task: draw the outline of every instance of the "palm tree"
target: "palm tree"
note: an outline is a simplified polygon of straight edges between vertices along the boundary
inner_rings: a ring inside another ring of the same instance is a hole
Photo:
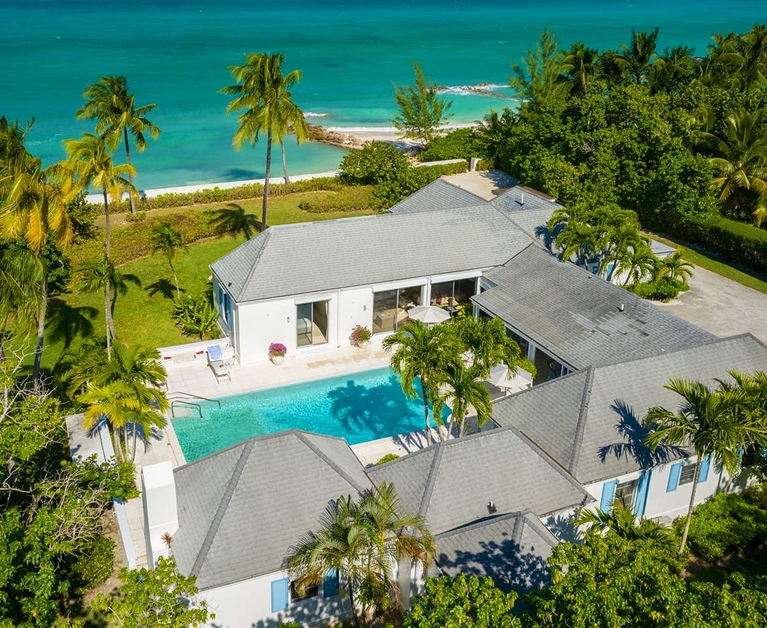
[[[590,208],[584,203],[575,202],[569,207],[561,207],[554,211],[547,225],[548,230],[555,236],[555,245],[561,249],[561,261],[569,261],[574,255],[577,264],[585,266],[591,256],[595,254],[597,246],[597,235],[589,222]]]
[[[591,531],[605,531],[610,530],[620,537],[630,541],[648,539],[654,542],[671,548],[676,540],[672,529],[663,527],[659,524],[651,520],[642,518],[637,522],[636,517],[632,509],[620,499],[616,499],[609,511],[582,509],[572,524],[576,526],[589,526],[587,533]]]
[[[236,97],[227,106],[227,115],[234,111],[245,111],[238,117],[239,127],[233,138],[233,145],[238,152],[246,142],[253,146],[257,141],[260,134],[267,134],[266,163],[262,211],[262,231],[268,227],[267,219],[268,197],[271,169],[271,152],[273,139],[281,143],[291,127],[301,142],[308,134],[305,120],[301,111],[292,100],[291,87],[302,78],[301,70],[295,70],[283,76],[281,65],[285,58],[283,54],[246,54],[246,63],[241,66],[230,66],[230,72],[237,84],[222,88],[220,92]]]
[[[713,141],[715,157],[711,158],[710,162],[716,174],[712,182],[720,191],[719,199],[722,206],[737,212],[758,207],[759,203],[767,201],[767,142],[764,135],[763,124],[764,110],[749,111],[742,109],[727,118],[725,137],[721,138],[711,134],[705,135]],[[758,223],[764,218],[761,213],[755,211]]]
[[[98,119],[95,129],[96,133],[104,137],[110,150],[115,151],[121,139],[125,142],[127,165],[131,164],[129,136],[133,136],[138,152],[143,152],[147,145],[144,133],[148,132],[153,139],[157,139],[161,133],[160,129],[147,119],[146,115],[156,108],[157,104],[151,104],[140,107],[135,107],[135,96],[131,94],[125,76],[102,76],[99,81],[88,86],[82,95],[87,101],[83,108],[76,112],[76,119]],[[135,199],[130,195],[131,213],[136,216]],[[133,174],[128,172],[128,179],[133,185]]]
[[[87,261],[73,272],[73,285],[78,289],[84,292],[95,292],[103,290],[104,296],[106,331],[106,342],[107,354],[111,357],[112,345],[112,340],[117,338],[113,318],[113,306],[112,293],[116,301],[117,293],[124,295],[127,291],[127,286],[122,275],[107,257],[97,260]]]
[[[188,251],[188,247],[182,243],[182,238],[180,233],[168,222],[161,222],[153,226],[152,233],[152,254],[162,252],[166,257],[173,275],[175,285],[177,294],[177,298],[180,297],[180,289],[175,269],[173,265],[173,260],[177,258],[180,250]]]
[[[622,52],[614,56],[614,61],[621,70],[625,76],[640,84],[645,82],[656,55],[657,39],[660,29],[656,28],[651,32],[632,30],[631,46],[621,45]]]
[[[519,345],[507,335],[505,325],[502,319],[496,317],[488,320],[468,316],[451,323],[461,344],[460,353],[469,356],[477,378],[487,377],[496,365],[505,364],[513,374],[522,362]]]
[[[441,421],[441,411],[444,404],[448,404],[452,411],[446,433],[446,439],[452,434],[454,428],[458,428],[460,437],[464,437],[466,428],[465,420],[468,414],[470,405],[476,411],[478,427],[482,427],[492,415],[492,404],[489,391],[480,378],[478,366],[466,366],[459,362],[457,365],[452,365],[447,369],[444,380],[445,387],[434,405],[434,411],[436,419]]]
[[[434,541],[422,516],[402,512],[393,485],[384,483],[379,489],[368,489],[361,494],[358,502],[350,496],[342,496],[328,504],[320,519],[319,531],[309,533],[296,545],[290,548],[286,560],[287,568],[299,591],[320,583],[329,571],[344,575],[354,623],[359,627],[362,623],[356,607],[361,603],[364,616],[368,607],[383,602],[382,595],[391,594],[396,598],[398,591],[393,571],[402,558],[416,560],[425,570],[434,556]]]
[[[630,245],[614,258],[615,260],[614,274],[624,275],[623,287],[630,285],[637,285],[643,281],[653,279],[658,276],[658,270],[660,266],[659,261],[653,252],[649,244],[644,241],[640,241],[638,245]]]
[[[647,78],[647,83],[652,93],[664,92],[669,93],[674,91],[681,85],[689,84],[701,72],[701,64],[694,56],[694,50],[686,46],[678,46],[670,50],[665,48],[664,53],[650,66]]]
[[[571,46],[571,47],[565,54],[563,62],[564,66],[564,74],[571,83],[571,94],[576,95],[580,95],[586,93],[590,85],[601,73],[599,61],[600,57],[598,50],[593,48],[589,48],[579,41]]]
[[[0,250],[0,364],[6,360],[3,342],[5,332],[12,328],[18,332],[31,332],[36,326],[37,316],[41,310],[46,276],[44,263],[41,258],[34,255],[28,248]]]
[[[692,270],[694,266],[683,259],[683,254],[681,250],[677,250],[669,257],[659,260],[658,269],[659,278],[666,277],[674,281],[679,281],[684,285],[688,285],[688,278],[692,276]]]
[[[743,412],[751,400],[745,390],[739,387],[721,386],[714,392],[704,384],[684,379],[671,379],[665,388],[680,395],[683,401],[676,413],[659,406],[651,408],[645,419],[645,425],[652,429],[645,438],[646,444],[654,450],[661,446],[690,446],[696,455],[693,485],[679,553],[683,553],[685,547],[695,500],[699,467],[703,458],[710,455],[716,463],[732,474],[736,473],[740,463],[740,450],[750,444],[764,446],[767,442],[767,427],[761,417]]]
[[[55,165],[43,170],[40,161],[25,150],[24,141],[32,123],[22,130],[17,123],[9,124],[3,116],[0,120],[0,199],[0,236],[10,239],[22,236],[31,251],[40,259],[43,246],[51,235],[60,248],[65,248],[71,243],[73,232],[66,205],[76,194],[71,172],[61,165]],[[39,293],[37,319],[38,327],[33,376],[36,387],[40,385],[41,364],[48,299],[46,274]]]
[[[65,376],[68,382],[68,394],[89,406],[84,425],[88,430],[96,425],[100,414],[105,414],[115,434],[116,452],[120,449],[118,433],[129,425],[133,425],[134,457],[137,437],[137,426],[141,426],[145,436],[152,426],[162,427],[165,421],[163,414],[170,406],[165,394],[161,389],[167,377],[165,369],[159,362],[159,354],[156,350],[136,345],[130,347],[116,342],[111,356],[90,346],[72,365]],[[124,433],[127,454],[127,429]]]
[[[390,351],[396,347],[391,358],[391,367],[399,376],[403,392],[412,398],[417,396],[414,385],[416,378],[420,381],[423,399],[425,426],[427,442],[431,443],[431,431],[429,421],[429,403],[433,403],[437,400],[439,387],[444,382],[447,368],[460,362],[458,344],[450,326],[445,324],[429,327],[420,321],[415,320],[402,325],[397,332],[386,337],[383,341],[383,346],[386,351]]]
[[[80,140],[70,139],[64,141],[65,148],[68,154],[68,164],[74,173],[79,176],[79,184],[83,189],[90,185],[102,191],[104,201],[105,219],[105,244],[106,258],[110,259],[111,243],[111,231],[109,207],[109,197],[115,204],[120,202],[122,193],[137,194],[135,187],[123,175],[135,176],[136,172],[134,167],[129,164],[114,164],[109,150],[104,138],[85,132]]]

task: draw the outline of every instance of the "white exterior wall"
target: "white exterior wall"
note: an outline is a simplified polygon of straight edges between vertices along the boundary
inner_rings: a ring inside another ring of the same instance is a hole
[[[671,465],[681,461],[677,460],[671,463],[663,464],[652,468],[648,491],[644,517],[650,519],[672,520],[686,514],[693,486],[693,482],[683,485],[678,485],[674,491],[667,491]],[[726,471],[721,470],[712,462],[710,466],[708,476],[705,482],[699,482],[697,486],[695,505],[699,505],[718,492],[726,491],[730,492],[737,489]],[[586,485],[583,487],[596,501],[596,505],[591,507],[599,507],[604,484],[616,479],[619,483],[639,478],[642,473],[638,471],[633,473]],[[695,459],[688,459],[684,464],[693,463]]]
[[[152,567],[156,566],[158,557],[170,557],[170,549],[163,538],[166,534],[172,536],[179,528],[178,520],[176,494],[172,462],[167,461],[160,463],[143,467],[141,474],[144,517],[144,528],[148,565]]]
[[[302,625],[309,623],[326,624],[329,619],[341,616],[348,612],[348,604],[345,599],[338,595],[327,598],[322,597],[321,586],[319,595],[301,602],[291,602],[288,611],[275,613],[271,613],[271,582],[288,577],[286,572],[276,572],[201,592],[198,596],[207,602],[209,612],[215,614],[215,619],[210,619],[208,625],[212,628],[276,628],[282,622],[298,621]]]
[[[358,323],[372,330],[374,292],[417,286],[421,286],[422,304],[429,304],[431,284],[454,280],[477,278],[482,274],[482,269],[429,277],[417,277],[384,284],[371,285],[311,294],[296,295],[284,298],[238,304],[232,302],[233,342],[238,361],[243,365],[268,360],[268,347],[273,341],[286,345],[288,355],[326,351],[349,345],[349,334]],[[328,300],[328,343],[297,347],[296,328],[296,304]],[[218,285],[214,277],[214,295],[218,293]],[[377,334],[381,338],[388,334]],[[223,319],[219,322],[224,326]]]

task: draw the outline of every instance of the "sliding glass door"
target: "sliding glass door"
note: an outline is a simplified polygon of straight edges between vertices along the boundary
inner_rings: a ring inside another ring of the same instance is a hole
[[[296,334],[298,347],[319,344],[323,344],[328,342],[328,300],[301,304],[296,305]]]
[[[379,333],[395,331],[408,319],[408,310],[421,304],[422,286],[414,286],[405,288],[376,292],[374,296],[372,329],[373,333]]]

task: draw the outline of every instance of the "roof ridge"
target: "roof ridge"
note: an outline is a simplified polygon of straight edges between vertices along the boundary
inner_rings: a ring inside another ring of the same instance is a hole
[[[594,377],[595,368],[593,365],[586,368],[586,380],[584,384],[580,407],[579,416],[577,424],[571,458],[567,467],[569,472],[574,475],[577,461],[581,451],[586,422],[589,410],[589,405]]]
[[[441,463],[444,448],[440,442],[439,444],[435,445],[436,449],[427,480],[418,514],[425,517],[428,510],[433,493],[434,486],[436,482],[437,472]]]
[[[244,281],[241,286],[237,296],[235,298],[235,302],[239,303],[243,293],[249,284],[251,279],[255,273],[259,261],[271,238],[272,233],[268,228],[259,235],[263,237],[263,242],[258,251],[255,258],[252,262],[249,270]]]
[[[227,484],[218,507],[209,527],[206,535],[199,552],[191,569],[190,575],[198,576],[206,559],[208,554],[230,502],[251,452],[254,446],[254,438],[244,442],[243,449],[233,471],[230,479]]]
[[[547,541],[550,539],[553,541],[549,544],[553,547],[559,543],[559,539],[553,533],[549,528],[540,521],[531,510],[527,509],[523,514],[525,524],[535,530],[540,537]]]
[[[296,431],[295,435],[321,459],[332,468],[351,485],[357,489],[360,494],[369,487],[364,487],[360,485],[338,465],[315,445],[308,437],[308,433],[304,431]],[[322,438],[333,438],[335,437],[330,437],[322,436]]]
[[[529,508],[524,510],[511,512],[495,516],[485,517],[477,521],[477,520],[468,523],[438,534],[434,537],[441,539],[456,535],[461,534],[474,529],[490,525],[514,518],[524,517],[527,514],[533,514]]]
[[[585,495],[580,504],[584,504],[588,500],[589,496],[581,484],[574,478],[570,472],[566,469],[530,437],[525,433],[512,426],[501,429],[510,431],[516,435],[536,453],[554,470],[558,473],[580,492]],[[550,513],[535,513],[536,515],[543,516]]]

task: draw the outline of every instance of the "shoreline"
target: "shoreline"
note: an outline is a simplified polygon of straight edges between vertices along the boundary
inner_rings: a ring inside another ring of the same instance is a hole
[[[320,129],[338,141],[324,140],[310,140],[344,149],[359,149],[367,143],[373,141],[380,141],[393,144],[404,152],[414,149],[418,144],[410,140],[400,139],[397,130],[393,127],[349,127],[347,133],[347,128],[341,127],[331,127],[325,128],[318,125],[311,125],[316,129]],[[251,184],[264,184],[265,178],[217,182],[206,182],[194,184],[147,189],[139,191],[147,198],[154,198],[163,194],[192,193],[214,188],[223,189],[228,189]],[[333,170],[324,172],[300,174],[290,176],[291,181],[299,181],[327,177],[338,177],[341,170]],[[478,126],[474,123],[458,123],[446,125],[443,130],[447,132],[461,128],[466,128]],[[94,204],[103,204],[103,195],[99,193],[92,193],[85,196],[86,202]],[[285,183],[282,175],[270,177],[270,185],[280,185]]]

